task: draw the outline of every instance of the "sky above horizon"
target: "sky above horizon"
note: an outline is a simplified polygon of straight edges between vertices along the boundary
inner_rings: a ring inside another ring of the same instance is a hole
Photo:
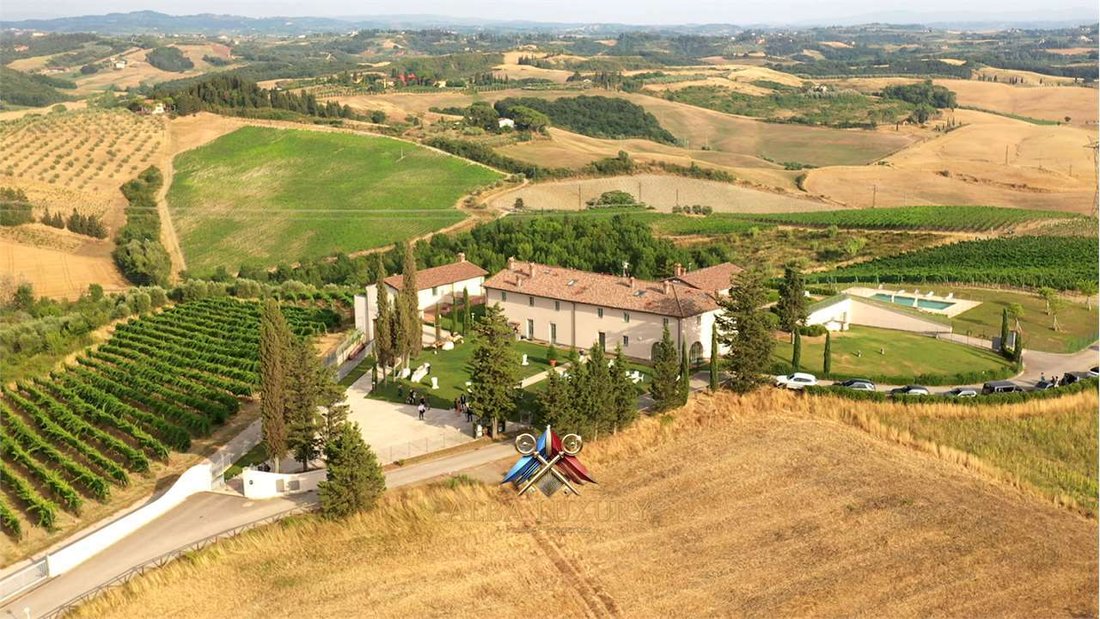
[[[159,0],[6,0],[0,4],[0,18],[7,20],[60,17],[149,10],[176,15],[210,13],[257,17],[285,16],[360,17],[391,15],[439,15],[455,17],[554,22],[605,22],[635,24],[727,23],[740,24],[847,23],[853,18],[868,16],[920,18],[914,21],[1010,21],[1014,19],[1043,20],[1079,19],[1083,15],[1094,21],[1100,13],[1097,3],[1078,0],[1030,0],[1007,3],[1002,0],[971,0],[964,4],[953,0],[927,0],[919,4],[897,0],[744,0],[733,2],[726,0],[608,0],[599,3],[588,0],[513,0],[505,4],[495,0],[312,0],[308,3],[285,0],[190,0],[186,2]]]

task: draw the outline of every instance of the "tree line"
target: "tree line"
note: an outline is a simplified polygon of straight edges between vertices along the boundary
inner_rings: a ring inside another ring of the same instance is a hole
[[[117,265],[128,280],[137,285],[166,285],[171,273],[171,259],[160,240],[160,218],[156,204],[156,195],[163,183],[163,176],[158,168],[151,166],[122,186],[121,191],[129,203],[125,211],[127,222],[119,231],[113,256]]]
[[[299,94],[261,88],[254,82],[236,75],[213,75],[202,79],[173,86],[166,84],[155,86],[150,94],[152,98],[169,100],[176,113],[183,115],[206,111],[229,114],[248,115],[265,110],[280,111],[322,118],[333,118],[360,119],[358,115],[347,105],[341,106],[333,101],[321,103],[310,93]]]
[[[597,96],[562,97],[553,100],[530,97],[509,97],[496,102],[495,109],[501,116],[510,117],[516,114],[515,108],[523,108],[536,111],[547,116],[554,125],[585,135],[599,138],[618,139],[640,138],[671,144],[676,142],[675,136],[661,126],[654,115],[641,106],[621,98]]]
[[[47,208],[39,221],[44,224],[59,229],[68,229],[75,233],[101,239],[107,237],[107,230],[100,216],[95,214],[81,214],[74,208],[72,213],[67,219],[59,212],[50,212]],[[22,189],[10,187],[0,187],[0,226],[15,226],[34,222],[33,206],[26,194]]]

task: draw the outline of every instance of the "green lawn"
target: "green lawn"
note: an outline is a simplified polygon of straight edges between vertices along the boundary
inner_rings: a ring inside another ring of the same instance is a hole
[[[889,412],[876,414],[880,421],[910,433],[914,439],[931,441],[973,454],[989,464],[1016,475],[1050,495],[1065,494],[1071,497],[1088,513],[1095,515],[1097,508],[1098,419],[1094,407],[1019,417],[970,415],[950,416],[922,415],[907,407],[896,407]]]
[[[850,331],[832,334],[832,376],[840,378],[853,377],[867,378],[885,384],[920,383],[930,385],[942,384],[973,383],[1011,376],[1015,372],[1006,361],[994,353],[969,346],[942,341],[914,333],[866,327],[852,327]],[[822,363],[825,337],[802,339],[802,370],[824,378]],[[777,372],[789,370],[792,348],[789,338],[785,333],[783,339],[777,342],[773,356]]]
[[[983,304],[950,319],[955,334],[989,340],[1000,336],[1002,310],[1015,302],[1024,308],[1020,324],[1025,340],[1025,348],[1058,353],[1069,353],[1081,350],[1099,338],[1097,308],[1094,303],[1090,311],[1080,303],[1064,302],[1059,314],[1060,331],[1056,332],[1051,329],[1051,319],[1046,313],[1045,303],[1037,294],[1021,291],[975,288],[944,284],[912,283],[888,284],[889,289],[913,289],[932,290],[941,297],[951,292],[956,298],[979,301]],[[857,285],[846,283],[833,285],[837,291]],[[831,288],[827,284],[814,287]]]
[[[234,270],[242,264],[264,266],[382,246],[445,227],[464,218],[453,206],[459,198],[473,189],[499,179],[497,172],[427,149],[388,138],[316,131],[245,127],[177,157],[174,163],[175,173],[167,198],[190,272],[204,276],[220,265]]]
[[[425,350],[410,364],[414,369],[423,363],[431,363],[431,373],[418,384],[414,384],[406,380],[399,380],[381,386],[373,392],[372,397],[393,401],[404,401],[398,394],[398,387],[402,387],[402,394],[407,395],[410,387],[429,396],[432,408],[451,408],[455,398],[466,390],[465,382],[470,378],[469,363],[475,346],[472,338],[448,351]],[[546,357],[547,348],[541,345],[524,341],[513,342],[518,380],[549,370],[550,366]],[[430,389],[432,375],[438,378],[439,389],[435,390]],[[528,354],[528,366],[520,366],[521,354]],[[559,357],[564,360],[564,352],[560,351]]]

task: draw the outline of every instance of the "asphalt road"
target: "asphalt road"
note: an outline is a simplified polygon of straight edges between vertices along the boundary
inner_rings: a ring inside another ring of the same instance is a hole
[[[51,580],[0,608],[0,618],[24,619],[40,617],[133,568],[179,548],[243,525],[261,520],[297,506],[316,502],[316,494],[312,492],[290,497],[258,501],[227,493],[201,493],[193,496],[167,514],[155,520],[69,572]],[[386,474],[388,488],[408,485],[482,465],[512,456],[515,450],[511,443],[497,443],[475,450],[394,469]]]

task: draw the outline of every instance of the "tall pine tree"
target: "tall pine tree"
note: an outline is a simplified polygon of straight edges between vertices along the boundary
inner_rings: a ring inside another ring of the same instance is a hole
[[[475,323],[474,330],[477,336],[471,360],[471,379],[472,403],[475,412],[491,421],[490,435],[495,437],[499,420],[509,418],[516,409],[515,387],[518,361],[513,348],[513,332],[499,305],[488,306],[483,317]]]
[[[823,358],[823,373],[826,378],[831,375],[831,333],[827,331],[824,347]]]
[[[344,518],[357,512],[371,509],[385,490],[385,477],[374,453],[364,441],[356,423],[344,423],[335,437],[325,445],[326,480],[319,484],[319,496],[322,512],[328,518]]]
[[[1009,314],[1008,309],[1006,306],[1002,311],[1002,318],[1000,332],[1000,351],[1003,356],[1010,359],[1012,358],[1012,351],[1008,348],[1009,334]]]
[[[719,312],[717,320],[720,342],[727,347],[727,371],[730,377],[730,385],[735,391],[742,392],[750,391],[765,381],[764,373],[768,367],[775,342],[771,330],[761,308],[767,303],[767,292],[764,285],[765,275],[759,267],[743,270],[734,277],[730,295],[719,300],[723,311]]]
[[[261,381],[261,423],[262,441],[269,456],[272,460],[274,472],[278,472],[281,460],[288,450],[286,417],[287,377],[289,350],[294,337],[278,304],[274,299],[266,299],[261,313],[259,354]]]
[[[572,398],[570,380],[562,376],[555,370],[551,370],[548,375],[543,389],[538,398],[540,425],[550,425],[557,429],[559,434],[568,433],[578,433],[582,431],[581,425],[572,402]]]
[[[658,411],[673,408],[678,400],[678,390],[679,368],[676,349],[669,331],[665,326],[661,341],[656,344],[653,360],[653,375],[650,387],[650,392],[655,402],[655,406]]]
[[[686,343],[681,345],[680,360],[680,373],[678,385],[678,405],[683,405],[687,402],[690,391],[690,378],[691,374],[690,363],[686,346]]]

